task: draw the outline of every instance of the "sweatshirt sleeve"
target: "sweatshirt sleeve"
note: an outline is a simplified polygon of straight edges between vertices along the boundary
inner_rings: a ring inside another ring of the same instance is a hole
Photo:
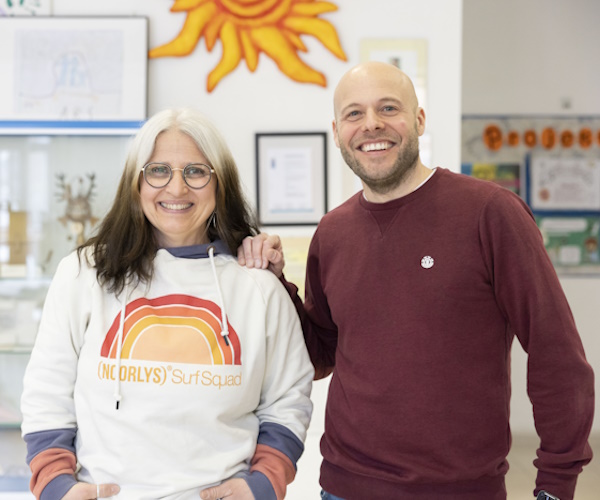
[[[273,278],[274,287],[267,297],[267,316],[266,363],[260,400],[256,413],[259,419],[259,433],[256,451],[251,464],[250,477],[246,479],[256,498],[284,498],[287,485],[295,478],[296,464],[303,451],[306,434],[312,413],[312,404],[310,397],[314,373],[303,338],[299,320],[293,305],[282,286]],[[268,488],[269,484],[272,489],[269,495],[255,488]],[[268,485],[264,478],[268,479]]]
[[[298,288],[293,284],[289,282],[282,276],[281,280],[292,299],[295,307],[300,318],[304,337],[311,361],[315,369],[315,380],[325,378],[332,372],[335,365],[335,357],[338,336],[337,327],[332,319],[322,284],[322,266],[319,248],[319,225],[310,244],[307,262],[305,290],[305,300],[304,304],[298,295]]]
[[[528,356],[527,391],[532,404],[536,429],[541,441],[534,463],[538,470],[535,493],[543,489],[565,500],[573,499],[577,476],[593,456],[587,440],[592,426],[594,406],[594,378],[592,369],[586,360],[583,347],[568,303],[543,243],[543,239],[527,206],[516,196],[506,190],[498,190],[489,200],[481,214],[480,229],[482,249],[492,280],[498,304]]]
[[[24,377],[21,404],[23,419],[21,431],[28,448],[27,460],[32,471],[31,488],[37,498],[50,498],[48,491],[65,493],[76,482],[74,475],[76,462],[74,442],[76,431],[76,420],[73,397],[79,351],[85,325],[85,295],[77,285],[81,280],[79,261],[76,254],[72,254],[61,261],[48,291],[35,343]]]

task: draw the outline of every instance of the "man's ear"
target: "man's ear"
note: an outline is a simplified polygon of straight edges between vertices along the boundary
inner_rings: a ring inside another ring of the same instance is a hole
[[[425,128],[426,118],[424,109],[420,107],[418,107],[416,115],[417,127],[419,137],[420,136],[424,134]]]
[[[338,148],[340,147],[337,131],[336,119],[335,121],[335,118],[332,122],[332,127],[333,135],[335,143]]]

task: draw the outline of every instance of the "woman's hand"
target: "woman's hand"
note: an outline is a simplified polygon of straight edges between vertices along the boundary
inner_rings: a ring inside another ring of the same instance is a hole
[[[66,495],[62,497],[62,500],[93,500],[99,498],[106,498],[111,497],[119,493],[120,487],[115,484],[93,484],[78,482],[68,491]]]
[[[239,478],[235,478],[226,481],[218,486],[206,489],[200,492],[200,498],[203,500],[216,500],[220,499],[235,500],[254,500],[254,496],[251,491],[245,480]]]

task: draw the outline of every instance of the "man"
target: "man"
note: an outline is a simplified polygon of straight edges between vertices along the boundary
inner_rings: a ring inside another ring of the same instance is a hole
[[[296,288],[282,277],[283,255],[279,238],[265,235],[245,241],[237,256],[243,265],[269,267],[280,277],[295,301],[317,378],[332,373],[326,410],[325,432],[320,445],[323,458],[320,481],[326,498],[495,500],[506,499],[505,478],[509,448],[510,350],[515,334],[528,355],[528,387],[541,444],[535,461],[538,471],[534,496],[572,500],[578,474],[593,455],[587,441],[592,423],[594,403],[593,372],[586,360],[570,309],[529,209],[515,194],[494,184],[456,174],[443,168],[429,169],[419,159],[418,138],[425,130],[425,117],[408,76],[389,64],[370,62],[355,67],[343,76],[334,94],[334,139],[348,165],[361,178],[363,190],[323,217],[312,240],[308,254],[305,304],[296,295]]]

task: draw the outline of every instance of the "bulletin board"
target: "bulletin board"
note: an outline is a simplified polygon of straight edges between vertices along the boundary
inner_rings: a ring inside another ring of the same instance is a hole
[[[539,116],[464,116],[462,123],[462,173],[497,183],[513,191],[524,199],[533,213],[542,234],[547,251],[558,272],[565,274],[600,274],[600,117],[590,116],[565,117]]]
[[[147,104],[147,74],[148,24],[146,17],[54,17],[33,16],[29,17],[0,17],[0,101],[0,129],[15,129],[27,133],[38,126],[55,127],[59,133],[68,122],[69,128],[102,122],[106,128],[119,127],[128,122],[138,122],[146,118]]]

